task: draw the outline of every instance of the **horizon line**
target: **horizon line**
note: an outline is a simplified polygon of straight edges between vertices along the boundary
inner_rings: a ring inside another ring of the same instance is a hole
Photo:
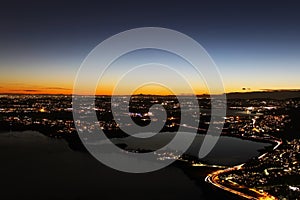
[[[227,94],[238,94],[255,93],[259,92],[260,93],[264,92],[268,93],[275,92],[300,92],[300,89],[262,89],[264,90],[245,91],[237,91],[227,92],[220,94],[209,94],[205,93],[201,94],[158,94],[148,94],[144,93],[136,94],[118,94],[114,95],[110,94],[73,94],[67,93],[69,94],[63,93],[13,93],[5,92],[1,93],[0,91],[0,95],[46,95],[50,96],[51,95],[56,96],[54,95],[61,96],[136,96],[140,95],[151,96],[194,96],[192,95],[199,96],[211,96]]]

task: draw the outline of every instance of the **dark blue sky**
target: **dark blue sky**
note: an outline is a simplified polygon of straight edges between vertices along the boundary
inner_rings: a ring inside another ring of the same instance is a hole
[[[298,77],[300,73],[300,4],[295,1],[161,1],[83,1],[79,2],[65,1],[8,1],[2,3],[0,9],[0,47],[1,87],[6,84],[10,87],[37,87],[42,89],[44,85],[55,87],[64,86],[71,89],[76,72],[85,56],[99,43],[110,36],[125,30],[139,27],[154,26],[169,28],[185,33],[195,39],[207,50],[218,66],[223,76],[225,87],[229,90],[239,90],[243,87],[248,87],[254,90],[266,88],[281,89],[300,88],[300,81]]]

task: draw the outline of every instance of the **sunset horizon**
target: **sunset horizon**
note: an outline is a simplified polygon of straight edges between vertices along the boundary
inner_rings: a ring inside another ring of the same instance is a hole
[[[0,95],[71,95],[94,96],[92,95],[99,96],[113,96],[112,92],[102,93],[96,92],[98,93],[93,94],[81,93],[65,92],[61,92],[61,89],[58,89],[56,92],[55,89],[51,90],[45,90],[27,89],[22,91],[17,89],[13,89],[11,90],[6,91],[4,90],[0,90]],[[169,92],[170,93],[166,93],[156,92],[158,91],[151,92],[150,93],[148,89],[146,90],[138,90],[132,94],[123,93],[121,94],[115,94],[113,95],[121,96],[140,95],[138,94],[147,95],[159,95],[163,96],[174,95],[188,96],[193,95],[199,96],[206,95],[210,95],[210,93],[209,92],[197,93],[192,93],[194,94],[189,93],[185,94],[185,93],[176,94]],[[242,90],[244,89],[237,90],[227,91],[223,94],[240,93],[246,93],[265,92],[272,92],[277,91],[275,92],[290,91],[300,91],[300,88],[295,88],[291,89],[287,88],[276,88],[272,89],[268,89],[248,90]],[[65,90],[72,91],[72,89],[62,89]],[[211,94],[214,95],[221,95],[219,94]]]

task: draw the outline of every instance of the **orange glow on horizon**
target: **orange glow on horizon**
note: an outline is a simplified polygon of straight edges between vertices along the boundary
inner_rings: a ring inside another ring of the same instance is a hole
[[[69,85],[64,87],[50,86],[44,87],[46,86],[37,86],[33,87],[20,85],[14,85],[7,87],[0,85],[0,94],[51,94],[53,95],[58,94],[69,95],[73,94],[73,88]],[[161,86],[155,86],[144,86],[136,90],[133,94],[143,94],[164,95],[173,95],[174,93],[170,90]],[[113,95],[113,86],[105,85],[105,87],[97,88],[96,95]],[[245,92],[266,91],[259,89],[243,90],[242,88],[226,88],[225,92],[228,93],[236,92],[240,92],[247,93]],[[198,88],[194,88],[194,94],[198,95],[209,94],[208,89]],[[270,88],[270,90],[274,89],[275,90],[296,90],[299,88]],[[79,95],[95,95],[83,90],[77,93]],[[118,93],[114,95],[132,95],[125,91],[122,91],[122,93]],[[183,92],[176,95],[190,95]]]
[[[54,86],[53,88],[49,87],[49,89],[37,88],[27,88],[12,87],[8,88],[0,87],[0,94],[54,94],[52,95],[59,94],[63,94],[68,95],[72,94],[72,89],[67,88],[63,89],[61,88],[57,88],[57,90]]]

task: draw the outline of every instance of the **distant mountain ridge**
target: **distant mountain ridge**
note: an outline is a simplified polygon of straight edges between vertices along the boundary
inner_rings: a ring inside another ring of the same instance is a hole
[[[236,92],[226,93],[227,99],[275,99],[279,100],[295,98],[300,98],[300,89],[296,89],[298,90],[265,90],[261,91],[245,92]],[[40,96],[38,95],[60,96],[72,96],[72,94],[37,94],[17,93],[0,93],[0,95],[33,95]],[[132,96],[176,96],[174,95],[165,95],[145,94],[136,94]],[[208,94],[203,94],[202,95],[198,95],[196,96],[204,98],[208,98],[211,96]],[[105,96],[110,97],[110,95],[95,95],[98,96]],[[191,95],[187,95],[185,96],[189,96]],[[119,95],[122,96],[124,95]],[[130,96],[132,95],[127,95]],[[186,95],[181,95],[184,96]]]
[[[268,90],[266,91],[243,92],[241,92],[227,93],[227,99],[279,99],[277,100],[285,99],[296,98],[300,98],[300,90]]]

